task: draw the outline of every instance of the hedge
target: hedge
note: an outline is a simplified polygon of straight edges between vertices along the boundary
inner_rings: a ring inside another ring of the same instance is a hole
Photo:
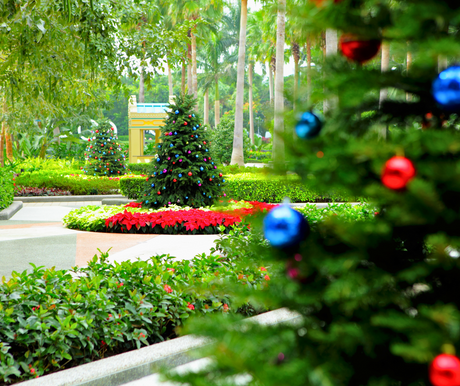
[[[176,337],[176,327],[181,325],[190,315],[205,315],[218,312],[225,313],[237,312],[249,316],[259,312],[243,300],[231,298],[215,287],[222,281],[261,290],[267,286],[267,270],[262,271],[256,264],[242,269],[236,260],[213,255],[196,257],[191,261],[176,261],[171,257],[165,255],[153,257],[148,261],[129,261],[114,265],[107,263],[108,253],[103,253],[99,260],[96,255],[88,266],[67,271],[33,266],[33,272],[13,273],[11,278],[0,283],[0,348],[0,381],[2,385],[38,377],[46,374]]]
[[[226,189],[227,197],[237,200],[255,201],[275,203],[283,202],[285,197],[289,197],[292,202],[323,202],[338,201],[342,200],[347,201],[346,197],[342,197],[337,194],[313,192],[303,185],[302,185],[298,176],[292,175],[285,177],[265,176],[261,174],[244,173],[226,176]],[[141,198],[145,178],[141,177],[120,178],[120,193],[132,199],[137,199]]]
[[[148,174],[149,164],[150,163],[128,163],[127,166],[130,172],[136,174]]]
[[[19,175],[16,179],[16,184],[18,188],[23,187],[54,188],[69,191],[74,195],[92,195],[109,194],[118,193],[118,178],[100,177],[90,177],[70,174],[54,171],[39,171],[37,172],[26,172]]]
[[[13,201],[14,193],[14,187],[13,174],[10,168],[5,167],[0,169],[0,210],[4,209],[10,206]]]

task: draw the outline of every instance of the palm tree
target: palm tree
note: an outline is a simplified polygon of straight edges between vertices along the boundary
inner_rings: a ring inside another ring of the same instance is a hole
[[[237,79],[237,83],[235,107],[235,124],[232,155],[231,160],[231,164],[237,164],[244,167],[243,142],[243,114],[244,92],[244,81],[245,59],[246,32],[247,20],[247,0],[241,0],[241,9],[240,30],[238,52]]]
[[[285,31],[286,0],[278,0],[277,32],[276,47],[276,65],[275,88],[274,102],[275,108],[274,126],[273,149],[272,155],[275,162],[280,164],[284,164],[285,154],[284,142],[283,138],[284,132],[284,57]]]
[[[327,29],[325,35],[325,41],[326,41],[325,45],[326,57],[328,56],[337,54],[338,39],[338,35],[336,30],[331,29]],[[332,101],[330,100],[325,99],[323,103],[323,110],[325,114],[332,106]]]

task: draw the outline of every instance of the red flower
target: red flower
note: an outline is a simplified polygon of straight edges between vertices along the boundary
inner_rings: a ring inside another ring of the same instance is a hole
[[[174,273],[175,271],[175,269],[173,268],[167,268],[167,271],[171,272],[169,273]]]
[[[194,310],[195,309],[194,305],[189,302],[187,302],[187,306],[190,310]]]
[[[262,271],[266,271],[268,270],[264,267],[260,267],[260,270]]]
[[[164,285],[164,289],[167,293],[171,293],[173,292],[172,288],[168,285]]]
[[[264,278],[266,281],[269,281],[270,279],[269,275],[265,275]]]
[[[229,308],[230,307],[226,304],[223,305],[223,310],[224,312],[228,312]]]
[[[35,374],[35,372],[36,372],[34,368],[31,368],[30,371],[31,374]]]

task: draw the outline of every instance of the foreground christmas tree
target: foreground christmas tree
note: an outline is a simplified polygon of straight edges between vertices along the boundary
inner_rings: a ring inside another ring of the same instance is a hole
[[[153,208],[163,207],[172,204],[194,207],[200,207],[212,205],[216,199],[225,196],[223,189],[224,179],[222,174],[218,169],[209,150],[209,141],[206,130],[202,126],[200,119],[194,110],[196,102],[191,95],[182,95],[176,98],[175,103],[169,105],[170,111],[161,132],[162,143],[157,146],[158,152],[152,160],[141,199],[144,207]]]
[[[86,174],[96,176],[118,176],[126,174],[125,155],[118,141],[118,139],[113,126],[108,120],[104,119],[104,120],[99,121],[92,132],[93,137],[88,138],[88,143],[85,154],[86,160],[86,165],[82,169]]]
[[[460,354],[460,158],[460,67],[452,67],[453,59],[459,57],[460,2],[451,0],[367,0],[300,1],[291,15],[298,27],[313,31],[329,27],[347,35],[341,41],[339,54],[328,57],[321,73],[330,107],[323,124],[311,107],[322,108],[323,86],[312,94],[312,104],[304,104],[298,114],[300,121],[287,123],[303,140],[288,144],[293,168],[312,189],[335,189],[365,198],[376,207],[373,221],[342,222],[337,215],[306,227],[287,207],[265,219],[265,236],[273,243],[271,247],[260,245],[245,257],[272,273],[268,291],[255,292],[251,299],[275,308],[287,307],[303,316],[300,324],[269,327],[237,324],[226,315],[216,319],[203,318],[187,325],[185,332],[214,337],[215,341],[205,352],[215,361],[203,371],[180,379],[192,385],[260,385],[371,386],[416,385],[455,386],[460,384],[460,362],[452,354]],[[375,54],[382,41],[390,45],[393,71],[381,72],[379,60],[362,65]],[[413,63],[409,70],[399,64],[405,61],[408,50]],[[379,100],[380,89],[389,89],[391,97]],[[234,251],[248,250],[242,242]]]

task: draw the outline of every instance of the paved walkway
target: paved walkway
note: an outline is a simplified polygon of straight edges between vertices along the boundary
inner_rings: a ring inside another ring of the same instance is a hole
[[[81,201],[75,202],[24,203],[24,207],[9,220],[0,222],[0,276],[11,276],[12,271],[32,270],[30,263],[49,268],[54,266],[58,269],[68,269],[74,266],[85,266],[95,254],[99,254],[98,249],[105,253],[110,249],[109,260],[118,262],[140,258],[145,260],[157,254],[169,254],[179,259],[191,259],[197,254],[208,253],[214,245],[213,241],[219,237],[215,235],[176,235],[152,235],[120,234],[77,231],[65,228],[62,223],[62,218],[73,209],[88,205],[101,205],[96,201]]]

